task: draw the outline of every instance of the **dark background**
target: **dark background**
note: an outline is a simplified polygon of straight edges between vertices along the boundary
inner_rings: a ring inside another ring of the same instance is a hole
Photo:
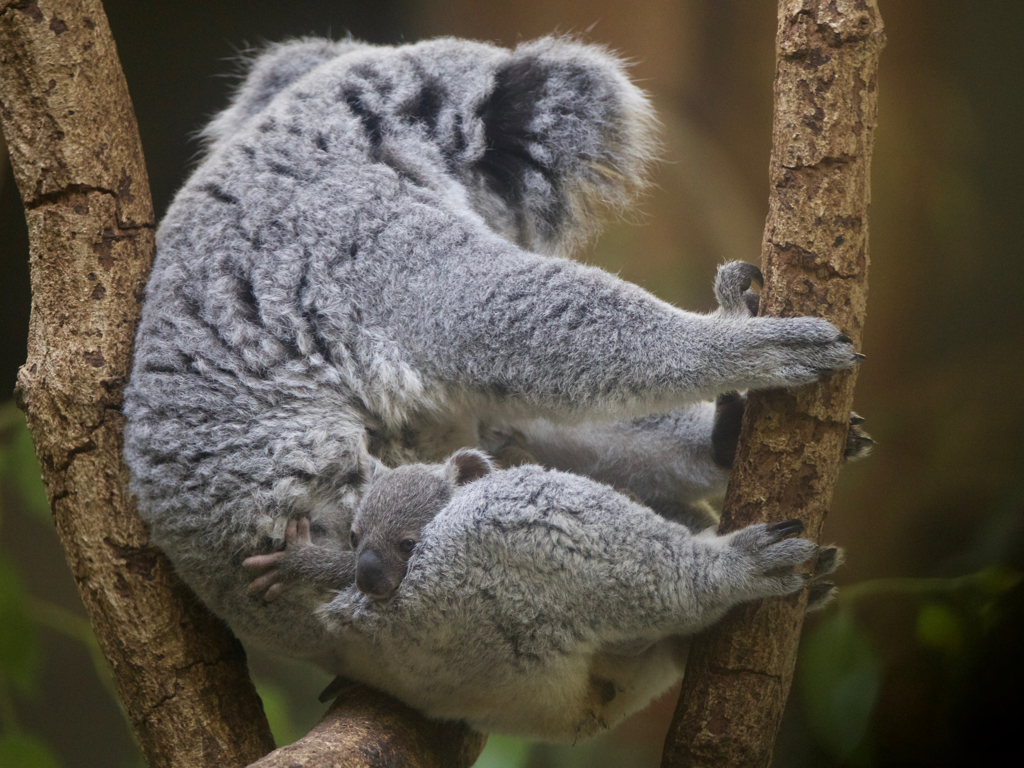
[[[946,0],[882,2],[889,43],[882,56],[879,123],[873,169],[870,297],[856,402],[879,446],[872,457],[844,469],[825,534],[847,548],[848,560],[838,579],[848,598],[808,624],[828,653],[807,652],[776,756],[776,765],[959,765],[985,749],[1020,750],[1004,738],[1011,722],[1020,723],[1022,590],[1024,511],[1024,324],[1019,275],[1024,254],[1021,131],[1024,114],[1024,72],[1019,53],[1024,4]],[[308,33],[391,44],[450,33],[508,44],[555,31],[583,33],[634,60],[634,75],[652,94],[663,122],[666,150],[652,191],[629,221],[613,223],[593,248],[580,255],[688,309],[711,309],[714,265],[728,259],[757,260],[767,200],[776,4],[743,0],[710,2],[525,0],[512,4],[450,0],[354,2],[116,2],[105,3],[138,118],[158,218],[192,167],[198,148],[192,135],[224,104],[240,50]],[[46,742],[66,766],[130,765],[139,760],[119,712],[91,663],[86,644],[36,611],[36,636],[42,660],[35,695],[4,694],[0,677],[0,703],[12,702],[19,727]],[[30,510],[32,493],[9,472],[4,477],[0,555],[13,563],[31,600],[84,616],[52,529]],[[25,353],[29,307],[27,236],[16,189],[4,154],[0,182],[0,403],[8,398]],[[668,699],[597,744],[563,751],[495,739],[481,765],[655,765],[672,704]],[[300,667],[253,660],[281,740],[303,733],[322,711],[314,698],[323,676]],[[21,438],[8,427],[3,443],[13,452]]]

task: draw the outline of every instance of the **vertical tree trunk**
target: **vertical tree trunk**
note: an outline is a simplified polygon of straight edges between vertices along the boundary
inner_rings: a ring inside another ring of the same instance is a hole
[[[877,60],[884,41],[883,24],[874,0],[779,0],[770,207],[762,248],[764,283],[760,314],[776,316],[819,315],[831,320],[859,346],[865,317],[868,256],[869,169],[876,116]],[[741,606],[693,644],[677,710],[666,741],[662,768],[692,767],[751,768],[768,766],[791,682],[806,597],[799,596]],[[797,390],[751,394],[721,523],[723,533],[754,523],[800,518],[811,538],[819,537],[843,456],[856,372],[830,376],[822,383]]]
[[[107,21],[99,0],[0,1],[0,116],[28,221],[33,296],[28,359],[19,373],[17,396],[27,415],[60,539],[101,647],[112,668],[120,696],[150,766],[245,765],[274,747],[238,641],[176,579],[167,560],[148,544],[146,532],[126,490],[127,472],[121,461],[121,397],[129,372],[134,333],[154,247],[153,208],[134,115]]]

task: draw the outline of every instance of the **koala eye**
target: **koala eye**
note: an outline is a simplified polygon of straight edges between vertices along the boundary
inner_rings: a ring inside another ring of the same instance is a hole
[[[353,549],[356,549],[358,545],[358,540],[359,538],[354,530],[350,532],[350,544]]]
[[[407,539],[400,542],[399,546],[399,550],[403,553],[407,554],[412,552],[415,547],[416,543],[413,539]]]

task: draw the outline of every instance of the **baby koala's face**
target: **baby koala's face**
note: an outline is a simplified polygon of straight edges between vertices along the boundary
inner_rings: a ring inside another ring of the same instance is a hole
[[[378,600],[387,599],[394,595],[406,574],[408,562],[419,544],[423,528],[446,506],[458,488],[489,473],[493,468],[487,456],[475,450],[463,450],[456,453],[444,464],[414,464],[391,469],[381,469],[376,472],[361,501],[351,527],[350,542],[356,554],[356,585],[365,595]]]
[[[420,540],[422,529],[450,500],[454,487],[444,474],[442,465],[410,465],[391,470],[383,470],[373,481],[360,503],[351,530],[351,543],[356,552],[356,585],[364,593],[373,599],[385,599],[392,596],[405,576],[407,564]]]

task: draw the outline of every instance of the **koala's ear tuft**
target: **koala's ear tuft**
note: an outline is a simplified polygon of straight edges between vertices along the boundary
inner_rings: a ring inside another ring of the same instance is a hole
[[[454,454],[446,463],[446,469],[450,477],[456,485],[461,486],[472,482],[481,478],[494,470],[494,466],[489,457],[482,452],[470,449],[463,449]]]

